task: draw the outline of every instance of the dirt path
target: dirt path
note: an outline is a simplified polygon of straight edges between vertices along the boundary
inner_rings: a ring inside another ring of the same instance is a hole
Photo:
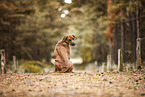
[[[3,96],[12,97],[41,97],[69,97],[145,97],[145,74],[143,73],[138,74],[132,73],[120,73],[116,72],[110,73],[102,73],[82,72],[79,72],[75,73],[59,73],[39,74],[30,73],[24,74],[7,74],[3,76],[0,76],[0,97],[5,97]]]

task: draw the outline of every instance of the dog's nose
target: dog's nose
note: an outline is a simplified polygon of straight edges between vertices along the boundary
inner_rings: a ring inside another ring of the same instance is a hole
[[[71,45],[71,46],[75,46],[75,42],[74,41]]]

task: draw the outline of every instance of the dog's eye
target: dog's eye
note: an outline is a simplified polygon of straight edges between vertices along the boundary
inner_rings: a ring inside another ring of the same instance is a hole
[[[71,41],[71,39],[68,40]]]
[[[73,38],[72,38],[73,40],[75,39]]]

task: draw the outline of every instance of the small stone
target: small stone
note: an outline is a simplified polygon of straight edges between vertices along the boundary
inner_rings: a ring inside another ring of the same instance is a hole
[[[136,85],[139,85],[139,83],[136,83]]]
[[[142,93],[139,95],[144,96],[145,96],[145,93]]]
[[[107,79],[103,79],[103,81],[107,81]]]
[[[42,81],[44,79],[39,79],[39,81]]]
[[[32,91],[30,88],[28,91]]]
[[[15,89],[12,89],[12,91],[15,91]]]
[[[65,86],[64,84],[63,87],[67,88],[66,84]]]

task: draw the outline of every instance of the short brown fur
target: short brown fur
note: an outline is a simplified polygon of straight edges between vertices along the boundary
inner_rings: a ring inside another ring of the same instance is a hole
[[[75,43],[74,39],[77,38],[76,36],[72,34],[73,35],[66,35],[61,39],[63,40],[61,40],[56,44],[54,52],[55,62],[55,72],[63,73],[68,72],[72,72],[73,68],[73,65],[71,61],[70,60],[70,45],[73,45],[74,47]]]

